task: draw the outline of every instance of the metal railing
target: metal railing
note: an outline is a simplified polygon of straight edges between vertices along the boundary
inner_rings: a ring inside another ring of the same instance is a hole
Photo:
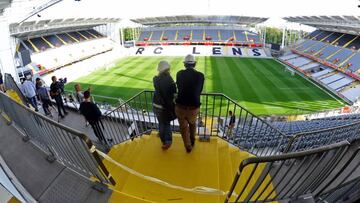
[[[354,171],[358,170],[360,164],[359,157],[360,145],[359,140],[350,144],[347,140],[319,148],[305,151],[265,157],[257,157],[249,158],[241,162],[225,202],[258,202],[284,201],[312,198],[316,201],[322,199],[327,199],[334,192],[345,186],[359,181],[359,174],[354,175]]]
[[[102,183],[107,184],[109,183],[114,185],[115,182],[111,175],[103,164],[99,155],[94,149],[95,147],[88,137],[84,134],[54,121],[40,114],[33,111],[27,107],[14,101],[14,100],[1,92],[0,93],[0,111],[4,113],[15,123],[19,130],[21,130],[25,136],[26,140],[30,139],[35,144],[46,153],[48,154],[48,160],[52,161],[56,160],[68,167],[76,171],[80,174],[88,178],[93,177]]]
[[[358,121],[353,123],[341,126],[334,127],[321,130],[314,131],[303,133],[296,134],[289,137],[289,141],[287,146],[284,152],[302,151],[322,146],[331,144],[345,140],[351,141],[360,138],[360,121]]]
[[[285,148],[288,138],[280,131],[276,128],[239,105],[232,99],[222,94],[212,93],[201,94],[201,105],[197,120],[197,134],[201,137],[218,136],[246,151],[259,156],[270,155],[279,153],[279,147]],[[108,113],[103,116],[104,124],[105,128],[104,133],[106,138],[114,140],[112,144],[117,144],[137,136],[148,133],[158,128],[158,122],[152,110],[152,102],[154,91],[146,90],[137,94],[122,104],[117,108]],[[230,116],[228,112],[231,110],[235,117],[235,126],[231,129],[229,128]],[[172,124],[172,130],[179,133],[179,125],[176,119]]]
[[[359,156],[360,144],[354,140],[351,145],[348,141],[337,142],[345,139],[352,140],[358,138],[360,122],[355,123],[344,126],[290,136],[286,136],[276,128],[239,105],[232,99],[222,94],[210,93],[201,95],[201,106],[197,121],[197,134],[201,137],[217,136],[229,142],[243,150],[258,156],[244,160],[240,165],[228,194],[225,202],[276,201],[293,199],[309,195],[317,199],[328,199],[334,192],[342,190],[349,185],[354,185],[360,183],[360,177],[350,175],[360,167]],[[27,136],[52,157],[87,177],[94,176],[102,182],[116,184],[101,161],[93,145],[86,135],[55,122],[15,102],[4,94],[0,92],[0,110],[5,112],[21,129]],[[139,93],[103,115],[104,137],[112,140],[111,146],[142,135],[158,129],[158,122],[152,110],[152,100],[155,92],[146,90]],[[230,117],[228,113],[231,109],[236,119],[234,128],[229,128]],[[180,127],[176,119],[172,124],[172,130],[177,133]],[[317,149],[311,148],[328,145]]]
[[[114,109],[124,103],[125,103],[125,101],[119,98],[105,96],[92,94],[91,97],[92,102],[96,103],[100,108],[105,109],[110,111]],[[76,96],[76,93],[72,91],[65,90],[63,95],[67,102],[72,103],[74,108],[79,108],[79,104],[82,102],[80,100],[79,102]]]

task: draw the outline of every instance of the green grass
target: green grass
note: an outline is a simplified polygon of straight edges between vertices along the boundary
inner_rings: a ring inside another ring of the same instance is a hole
[[[205,74],[205,83],[204,92],[215,92],[224,93],[257,115],[279,115],[300,114],[336,108],[340,107],[344,105],[339,99],[335,99],[326,92],[298,75],[292,76],[290,72],[286,71],[283,65],[274,60],[270,59],[238,58],[226,57],[197,57],[197,69]],[[136,94],[144,89],[153,89],[152,79],[157,73],[157,63],[161,60],[168,60],[171,64],[171,74],[175,81],[175,76],[177,71],[183,68],[183,57],[128,57],[117,62],[116,66],[107,70],[102,69],[80,78],[66,86],[66,90],[73,90],[73,84],[76,82],[81,83],[84,90],[88,85],[93,85],[93,94],[115,97],[119,97],[125,100]]]

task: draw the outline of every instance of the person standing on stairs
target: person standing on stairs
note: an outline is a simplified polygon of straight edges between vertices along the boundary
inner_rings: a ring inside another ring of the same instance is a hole
[[[178,118],[181,133],[185,147],[187,152],[190,153],[195,143],[196,123],[196,119],[199,112],[200,104],[200,96],[203,89],[204,81],[204,74],[200,72],[195,70],[196,62],[194,56],[189,54],[185,58],[184,62],[185,70],[180,70],[177,74],[176,82],[178,90],[178,95],[176,100],[176,104],[175,111]]]
[[[227,127],[226,137],[229,139],[232,139],[233,137],[233,130],[235,126],[235,122],[236,120],[235,116],[231,110],[228,113],[228,114],[230,117],[229,123]]]
[[[79,109],[81,114],[84,115],[85,119],[87,120],[93,129],[95,135],[102,144],[107,145],[105,137],[103,133],[103,129],[104,127],[101,121],[101,118],[102,114],[100,110],[97,106],[97,105],[92,102],[91,101],[90,92],[85,90],[84,95],[83,103],[82,101]]]
[[[175,111],[174,95],[177,91],[176,89],[176,85],[173,79],[170,74],[170,64],[166,61],[160,61],[157,68],[159,74],[153,78],[153,83],[155,90],[153,98],[153,110],[156,116],[159,123],[159,133],[162,144],[162,149],[167,150],[171,146],[172,142],[172,134],[170,122],[176,118]]]
[[[66,110],[65,109],[63,101],[61,94],[62,92],[61,87],[61,83],[58,81],[57,80],[56,76],[53,76],[51,77],[52,83],[50,86],[50,94],[51,98],[55,100],[58,109],[58,113],[61,118],[63,118],[68,114]],[[62,109],[63,113],[61,111]]]
[[[34,83],[33,84],[31,76],[27,76],[26,79],[22,85],[22,90],[24,95],[27,99],[31,105],[32,106],[33,106],[36,112],[40,111],[38,109],[36,97],[36,89]]]

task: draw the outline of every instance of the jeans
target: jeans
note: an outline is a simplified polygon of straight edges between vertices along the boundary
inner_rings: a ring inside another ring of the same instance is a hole
[[[196,122],[197,116],[199,112],[199,108],[190,109],[186,109],[182,108],[177,105],[175,108],[175,112],[180,126],[180,130],[183,140],[184,144],[187,149],[191,149],[195,142],[196,124]]]
[[[166,118],[168,117],[166,110],[155,108],[153,108],[153,110],[156,116],[159,123],[159,133],[161,141],[163,145],[168,144],[172,144],[172,134],[170,122],[172,122]]]
[[[37,102],[35,96],[31,98],[26,98],[30,101],[29,102],[31,105],[32,106],[35,108],[35,111],[38,111]]]
[[[54,99],[55,99],[58,110],[59,115],[62,116],[67,113],[65,109],[63,101],[61,96],[59,95],[55,96]],[[64,114],[61,113],[61,109],[62,109]]]

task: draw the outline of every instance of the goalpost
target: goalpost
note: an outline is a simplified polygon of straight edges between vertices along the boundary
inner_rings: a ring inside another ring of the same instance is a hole
[[[287,66],[285,66],[284,71],[286,72],[290,72],[291,76],[295,76],[296,73],[295,70],[294,70],[291,68]]]

